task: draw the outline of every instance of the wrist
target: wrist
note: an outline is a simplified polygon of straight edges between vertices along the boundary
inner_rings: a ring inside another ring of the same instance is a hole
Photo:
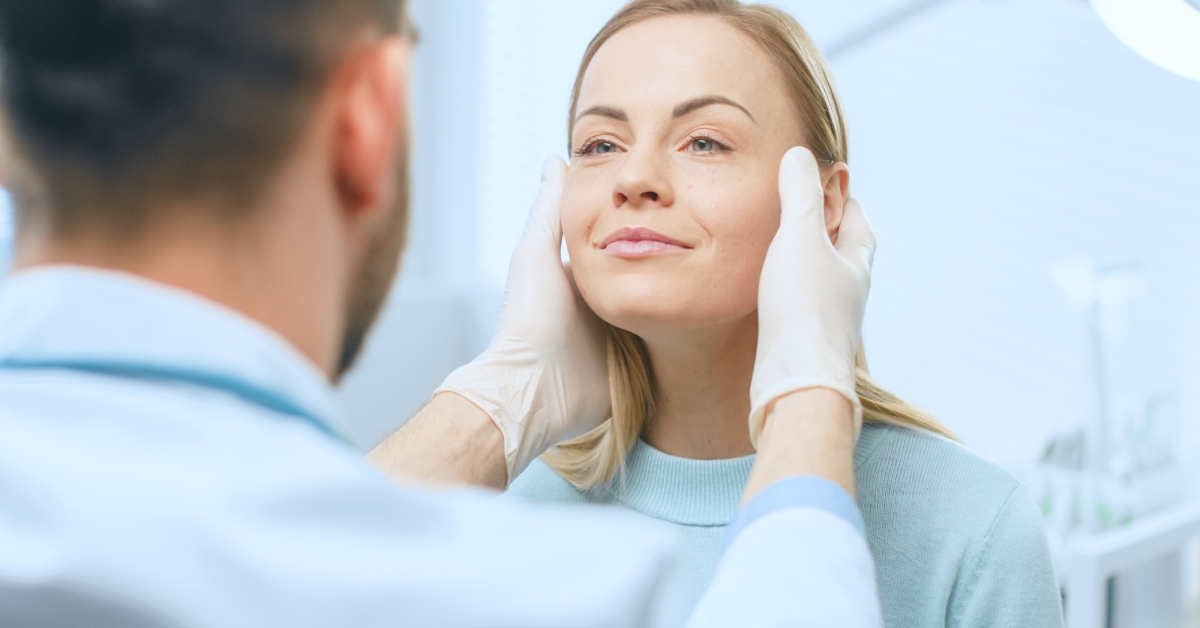
[[[826,444],[835,445],[848,443],[852,445],[857,439],[858,430],[855,424],[855,406],[843,392],[824,387],[815,387],[789,393],[778,398],[767,406],[760,442],[770,439],[772,434],[780,434],[774,438],[790,438],[796,436],[796,432],[812,432],[834,440]]]
[[[858,431],[855,424],[853,407],[847,398],[838,392],[825,388],[812,388],[787,394],[768,405],[762,432],[758,442],[758,456],[743,499],[748,500],[775,481],[796,476],[816,476],[835,482],[853,496],[855,492],[853,457]]]
[[[502,450],[509,482],[520,474],[547,449],[572,435],[563,429],[572,413],[565,405],[561,385],[565,378],[556,370],[557,366],[539,361],[528,350],[513,357],[502,354],[486,355],[452,373],[434,393],[436,397],[451,394],[473,405],[487,416],[502,436]]]
[[[784,406],[795,405],[798,399],[802,399],[809,403],[823,399],[834,400],[830,395],[838,396],[850,406],[851,424],[854,428],[855,438],[862,419],[861,403],[856,393],[855,379],[851,376],[848,382],[841,378],[795,378],[779,382],[771,386],[758,389],[752,384],[752,405],[749,420],[749,428],[751,443],[757,448],[768,417],[782,400],[792,398]]]
[[[509,481],[502,433],[487,413],[463,396],[451,392],[438,394],[407,424],[367,454],[369,462],[387,475],[402,479],[445,484],[465,484],[503,489]]]

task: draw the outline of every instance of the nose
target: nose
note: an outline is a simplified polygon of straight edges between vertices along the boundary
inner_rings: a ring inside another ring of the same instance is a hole
[[[652,149],[635,147],[631,149],[623,163],[614,185],[613,200],[615,207],[628,206],[632,209],[649,209],[655,207],[669,207],[674,202],[674,195],[669,174],[669,163],[665,156]]]

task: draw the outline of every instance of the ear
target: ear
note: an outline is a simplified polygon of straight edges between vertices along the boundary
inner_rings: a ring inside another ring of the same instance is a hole
[[[837,238],[844,215],[845,204],[849,197],[849,168],[844,162],[837,162],[831,166],[821,169],[821,177],[824,199],[824,214],[827,232],[832,243],[836,244]]]
[[[408,111],[408,77],[411,45],[401,36],[389,36],[365,46],[347,55],[338,74],[337,86],[339,97],[335,114],[334,167],[344,210],[352,216],[387,208],[395,193],[395,170]]]

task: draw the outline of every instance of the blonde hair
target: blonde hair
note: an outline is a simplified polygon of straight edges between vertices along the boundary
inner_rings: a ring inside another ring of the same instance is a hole
[[[758,43],[781,71],[788,90],[805,122],[807,147],[826,165],[848,161],[848,147],[845,119],[831,72],[821,53],[797,21],[782,10],[768,6],[743,4],[737,0],[633,0],[616,13],[592,40],[583,57],[573,89],[568,124],[568,139],[572,133],[583,77],[597,50],[618,31],[635,23],[661,16],[713,16],[732,26]],[[578,438],[562,443],[542,456],[553,469],[579,489],[591,489],[605,485],[624,469],[625,459],[655,412],[653,377],[644,341],[629,331],[606,324],[612,417],[598,428]],[[857,394],[863,407],[863,420],[931,431],[956,439],[953,433],[936,419],[875,384],[870,377],[861,341],[855,357]]]

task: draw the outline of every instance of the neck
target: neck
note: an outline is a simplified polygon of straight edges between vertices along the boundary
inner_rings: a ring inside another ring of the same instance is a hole
[[[18,240],[15,271],[51,265],[77,265],[130,273],[155,282],[179,288],[238,311],[277,332],[323,372],[333,374],[340,350],[338,332],[344,323],[335,304],[342,303],[335,265],[317,263],[331,258],[316,253],[329,247],[329,237],[320,235],[320,229],[296,229],[264,212],[235,225],[220,224],[208,219],[175,220],[169,225],[156,225],[139,238],[111,237],[92,232],[76,236],[47,236],[22,226]],[[184,215],[204,215],[202,211],[179,211]]]
[[[675,456],[696,459],[725,459],[753,454],[747,423],[750,409],[749,392],[757,344],[757,312],[737,321],[698,331],[690,331],[667,338],[645,339],[654,375],[656,407],[655,417],[646,428],[644,439],[656,449]]]

